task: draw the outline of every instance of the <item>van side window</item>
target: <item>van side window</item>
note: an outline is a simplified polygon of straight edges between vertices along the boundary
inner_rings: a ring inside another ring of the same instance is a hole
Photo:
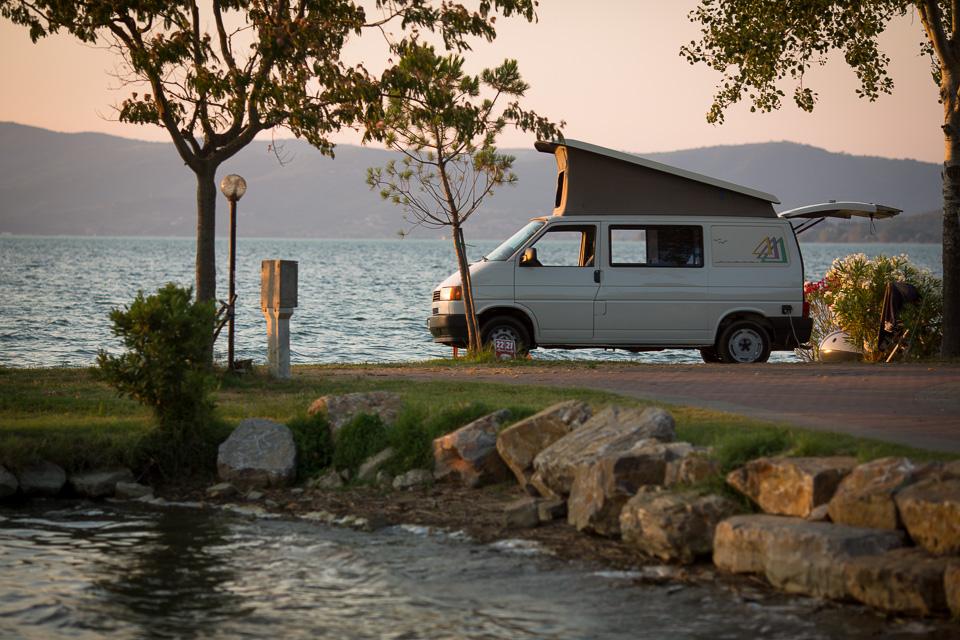
[[[532,245],[537,251],[536,257],[540,266],[593,266],[596,246],[596,225],[570,225],[568,226],[557,226],[548,230]]]
[[[648,266],[661,267],[682,267],[695,268],[703,266],[703,232],[701,226],[689,225],[612,225],[609,230],[610,236],[610,267]]]

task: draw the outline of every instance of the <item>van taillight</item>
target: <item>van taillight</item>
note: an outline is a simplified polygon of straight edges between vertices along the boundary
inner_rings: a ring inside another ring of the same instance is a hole
[[[802,307],[802,316],[805,317],[809,317],[810,315],[810,304],[808,301],[804,300]]]

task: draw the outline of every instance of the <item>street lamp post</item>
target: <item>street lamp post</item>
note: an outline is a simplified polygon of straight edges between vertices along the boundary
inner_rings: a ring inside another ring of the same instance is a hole
[[[236,253],[236,203],[245,194],[246,184],[242,176],[231,174],[225,177],[221,184],[221,191],[230,203],[229,293],[228,356],[228,370],[232,371],[234,367],[234,342],[235,320],[235,275]]]

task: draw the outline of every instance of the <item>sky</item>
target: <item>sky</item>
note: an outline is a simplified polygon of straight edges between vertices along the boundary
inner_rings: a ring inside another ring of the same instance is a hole
[[[780,111],[771,114],[751,113],[745,103],[728,109],[724,125],[709,125],[705,117],[722,76],[704,65],[692,66],[679,54],[680,47],[699,37],[699,28],[686,17],[697,4],[696,0],[540,0],[537,24],[502,17],[497,23],[498,37],[494,43],[477,42],[468,56],[468,70],[474,73],[512,57],[518,60],[523,79],[531,86],[523,105],[552,120],[566,122],[565,137],[638,154],[722,145],[786,141],[816,146],[834,152],[941,163],[944,155],[943,112],[927,59],[918,54],[923,31],[916,14],[895,21],[881,40],[881,48],[891,57],[890,75],[897,84],[893,95],[882,95],[874,104],[856,96],[857,79],[838,52],[833,52],[826,65],[811,70],[804,82],[821,96],[813,113],[804,113],[792,104],[792,86],[784,85],[787,97]],[[99,132],[126,138],[170,142],[164,129],[117,122],[114,107],[130,94],[130,87],[120,88],[114,75],[116,57],[105,49],[80,44],[68,35],[54,36],[32,44],[25,29],[0,18],[0,121],[19,123],[61,132]],[[529,134],[509,131],[500,139],[500,148],[529,148],[534,141]],[[380,52],[361,44],[354,51],[374,71],[382,57]],[[334,139],[342,143],[359,143],[359,137],[347,132]],[[291,137],[282,130],[277,137]]]

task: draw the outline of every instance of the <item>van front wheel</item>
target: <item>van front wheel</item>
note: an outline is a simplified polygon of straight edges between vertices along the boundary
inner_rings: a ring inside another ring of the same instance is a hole
[[[511,340],[515,342],[518,356],[525,355],[529,350],[531,343],[529,333],[523,323],[509,316],[496,316],[485,322],[481,330],[481,342],[482,346],[493,345],[495,340]]]
[[[748,320],[742,320],[733,323],[721,333],[717,346],[717,351],[723,363],[759,363],[766,362],[770,356],[771,348],[770,340],[765,330],[755,323]]]

